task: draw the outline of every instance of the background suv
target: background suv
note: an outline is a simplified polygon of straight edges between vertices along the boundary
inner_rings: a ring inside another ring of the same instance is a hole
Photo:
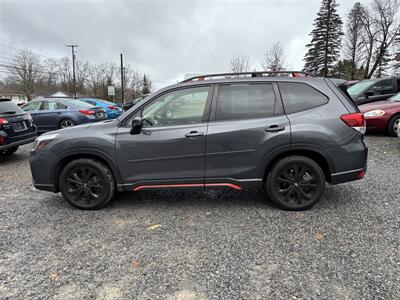
[[[0,154],[4,154],[8,155],[13,153],[17,151],[20,145],[26,144],[32,142],[36,137],[36,127],[33,125],[31,116],[20,108],[10,99],[0,99]]]
[[[61,193],[72,205],[85,209],[95,209],[103,206],[111,199],[115,191],[131,190],[136,191],[169,188],[230,188],[236,190],[265,187],[270,199],[283,209],[298,210],[309,208],[320,199],[324,191],[325,183],[335,184],[363,178],[366,170],[367,148],[363,139],[365,128],[364,117],[350,99],[329,79],[305,77],[294,78],[284,77],[270,77],[268,72],[208,75],[186,80],[182,83],[165,88],[144,99],[118,118],[114,120],[57,131],[43,135],[36,140],[30,161],[34,184],[37,188]]]

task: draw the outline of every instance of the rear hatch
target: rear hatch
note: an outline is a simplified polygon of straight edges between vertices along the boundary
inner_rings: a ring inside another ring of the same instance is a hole
[[[0,131],[4,131],[11,140],[17,137],[31,132],[35,130],[33,125],[31,116],[20,108],[11,100],[6,100],[2,99],[0,102]]]

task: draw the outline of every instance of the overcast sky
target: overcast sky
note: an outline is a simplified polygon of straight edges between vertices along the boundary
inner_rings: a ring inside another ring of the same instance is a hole
[[[280,41],[285,49],[289,67],[300,70],[303,65],[303,57],[306,51],[305,44],[310,41],[309,33],[322,0],[248,0],[168,1],[142,0],[110,1],[90,0],[81,1],[45,0],[0,0],[0,61],[4,60],[15,52],[12,48],[29,48],[39,54],[50,57],[70,56],[70,48],[66,48],[65,44],[74,43],[79,44],[76,58],[93,62],[113,61],[119,63],[119,54],[123,52],[125,61],[141,72],[148,73],[153,80],[156,87],[161,87],[180,79],[187,73],[227,72],[230,58],[238,53],[249,56],[252,63],[257,66],[266,50],[275,42]],[[356,1],[350,0],[338,0],[340,13],[343,19]]]

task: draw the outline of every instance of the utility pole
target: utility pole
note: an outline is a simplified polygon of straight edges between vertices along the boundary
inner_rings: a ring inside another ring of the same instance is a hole
[[[78,47],[78,45],[74,44],[70,44],[72,45],[66,45],[66,47],[71,47],[72,55],[73,72],[73,84],[74,92],[74,96],[75,100],[77,98],[76,91],[76,84],[75,67],[75,55],[74,48]]]
[[[126,102],[124,100],[124,74],[123,59],[123,55],[121,52],[120,56],[120,60],[121,76],[121,91],[122,103]]]

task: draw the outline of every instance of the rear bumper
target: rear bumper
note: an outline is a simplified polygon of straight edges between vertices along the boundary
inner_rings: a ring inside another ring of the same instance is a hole
[[[338,184],[347,182],[357,180],[364,178],[367,169],[366,165],[365,168],[353,170],[342,172],[331,174],[331,184]]]
[[[18,146],[26,144],[33,142],[36,138],[37,136],[37,132],[35,131],[28,134],[21,135],[21,137],[15,138],[14,138],[12,142],[6,144],[0,145],[0,150],[4,150]]]
[[[363,178],[367,170],[368,148],[363,138],[359,139],[361,140],[356,139],[353,143],[349,143],[348,145],[335,148],[329,150],[330,157],[334,157],[333,164],[333,168],[331,168],[331,171],[329,183],[332,184],[338,184],[361,179]]]

